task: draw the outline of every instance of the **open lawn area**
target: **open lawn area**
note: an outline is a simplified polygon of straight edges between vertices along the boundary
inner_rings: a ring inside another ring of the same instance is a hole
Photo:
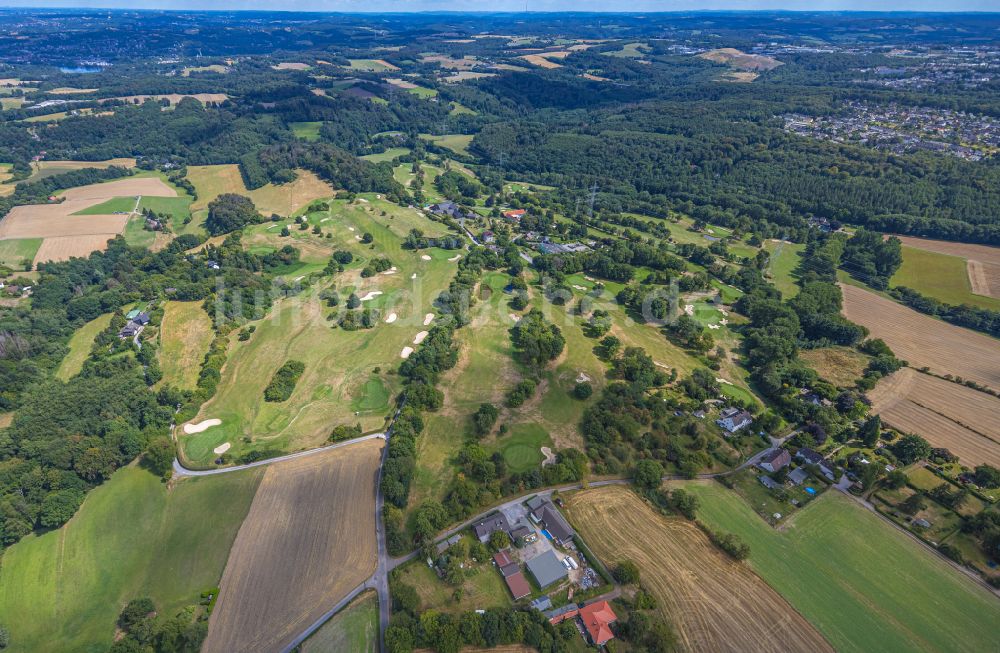
[[[392,64],[380,59],[350,59],[348,68],[351,70],[371,72],[399,71],[399,68]]]
[[[822,348],[801,350],[798,357],[803,360],[823,378],[839,387],[845,388],[853,386],[857,380],[861,378],[869,362],[869,357],[855,349],[839,346],[831,346]]]
[[[501,576],[491,563],[470,563],[466,572],[466,577],[461,587],[463,591],[461,601],[456,601],[454,597],[455,589],[437,576],[426,564],[423,560],[417,560],[400,568],[397,572],[402,582],[415,588],[420,599],[420,611],[435,610],[452,613],[506,606],[511,604],[510,594]]]
[[[1000,601],[949,566],[943,559],[834,490],[828,492],[794,517],[780,532],[763,522],[737,494],[714,482],[688,482],[680,485],[700,498],[699,519],[713,529],[737,534],[751,546],[749,565],[813,624],[838,651],[984,651],[997,649],[996,625],[1000,619]]]
[[[891,286],[904,286],[945,303],[956,305],[966,304],[996,311],[1000,310],[1000,299],[972,293],[972,288],[969,278],[967,260],[961,257],[903,245],[902,249],[903,253],[903,262],[891,280]]]
[[[391,161],[397,157],[405,155],[411,151],[408,148],[400,147],[388,148],[383,152],[361,156],[361,158],[373,163],[376,163],[384,161]]]
[[[73,333],[69,342],[69,352],[60,364],[55,376],[61,380],[66,381],[81,371],[85,361],[89,357],[96,335],[109,326],[113,313],[106,313],[85,324]]]
[[[198,603],[200,593],[218,584],[235,536],[247,513],[263,471],[253,470],[211,477],[184,480],[168,491],[167,486],[147,471],[133,466],[117,471],[109,481],[92,491],[77,514],[63,527],[40,536],[30,535],[4,552],[0,574],[0,614],[12,637],[8,651],[105,653],[112,642],[117,616],[128,599],[151,596],[161,614],[173,614],[184,606]]]
[[[157,353],[163,375],[160,383],[187,390],[195,390],[202,362],[214,336],[211,319],[200,301],[190,302],[168,301],[165,305],[164,315],[160,328],[160,346]]]
[[[375,592],[369,591],[355,599],[345,608],[328,621],[301,646],[302,653],[333,653],[339,651],[349,651],[359,653],[375,653],[378,646],[378,604]]]
[[[544,457],[540,450],[542,446],[552,447],[552,439],[544,428],[536,424],[530,423],[521,423],[512,427],[508,433],[497,438],[494,445],[502,454],[509,470],[513,473],[520,473],[536,468],[542,461]]]

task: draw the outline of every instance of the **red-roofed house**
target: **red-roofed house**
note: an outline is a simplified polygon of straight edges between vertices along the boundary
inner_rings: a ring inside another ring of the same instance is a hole
[[[586,629],[592,644],[600,647],[615,637],[609,626],[618,619],[607,601],[599,601],[586,606],[579,610],[579,617]]]
[[[502,212],[503,217],[509,219],[514,220],[518,220],[528,212],[524,209],[513,209]]]
[[[531,589],[529,584],[522,572],[519,571],[503,578],[505,581],[514,599],[518,600],[531,594]]]

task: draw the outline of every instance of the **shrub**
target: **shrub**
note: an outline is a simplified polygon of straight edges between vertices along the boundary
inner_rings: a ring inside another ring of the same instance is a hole
[[[296,383],[304,371],[305,367],[304,363],[293,360],[289,360],[276,371],[271,381],[264,392],[264,397],[266,401],[273,402],[282,402],[287,400],[291,395],[295,388]]]
[[[573,391],[573,396],[580,400],[587,400],[593,393],[593,386],[588,382],[579,382],[575,384]]]
[[[532,396],[536,388],[535,382],[529,379],[525,379],[520,382],[510,391],[506,394],[506,405],[509,407],[517,407],[523,404],[526,400]]]

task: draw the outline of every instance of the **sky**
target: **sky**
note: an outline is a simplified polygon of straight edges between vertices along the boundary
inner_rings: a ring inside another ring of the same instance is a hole
[[[526,7],[530,11],[621,11],[636,12],[710,10],[778,10],[827,11],[853,10],[860,11],[1000,11],[1000,1],[996,0],[504,0],[0,0],[0,7],[54,7],[200,10],[270,10],[293,11],[390,12],[429,11],[524,11]]]

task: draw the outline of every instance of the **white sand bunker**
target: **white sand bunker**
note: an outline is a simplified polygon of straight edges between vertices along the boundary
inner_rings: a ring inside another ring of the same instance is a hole
[[[410,278],[412,279],[416,279],[417,278],[417,274],[415,273],[413,273]]]
[[[572,287],[577,290],[584,291],[588,290],[586,289],[588,288],[578,285],[574,284]]]
[[[728,325],[729,322],[728,319],[724,318],[720,320],[720,324],[724,325]]]
[[[363,198],[358,198],[358,201],[362,203],[369,203],[367,199]]]
[[[371,291],[362,297],[360,297],[360,301],[368,301],[384,293],[381,291]]]
[[[546,459],[540,464],[543,466],[549,465],[555,463],[557,459],[550,447],[545,446],[541,447],[541,452]]]
[[[449,262],[454,262],[458,261],[461,257],[461,255],[459,254],[448,259]]]
[[[213,449],[215,454],[223,454],[231,448],[231,443],[226,442]]]
[[[716,330],[721,328],[720,325],[714,324],[709,324],[708,327],[710,329]]]
[[[584,279],[588,281],[594,282],[595,280],[592,278],[586,275],[584,275]]]
[[[303,275],[296,277],[293,282],[297,282],[305,278],[305,275]]]
[[[414,351],[412,347],[407,346],[405,347],[404,347],[400,354],[400,358],[407,359],[413,352]]]
[[[427,336],[429,332],[427,331],[420,331],[415,337],[412,344],[420,344]]]
[[[694,306],[691,304],[686,304],[684,307],[684,311],[686,315],[691,316],[695,315],[694,314]]]
[[[421,255],[421,259],[427,261],[433,260],[431,258],[431,256],[424,254],[425,255]]]
[[[731,386],[735,384],[727,380],[720,377],[718,377],[714,380],[718,383],[729,385]]]
[[[183,429],[186,434],[191,434],[200,433],[211,427],[219,425],[222,423],[220,419],[208,419],[195,424],[189,423],[184,425]]]
[[[348,230],[352,232],[356,231],[355,230],[355,228],[353,227],[348,227]]]
[[[392,313],[385,319],[385,323],[392,323],[396,321],[397,319],[397,315],[396,313]]]
[[[426,313],[423,323],[424,327],[425,326],[429,325],[433,320],[435,316],[434,315],[433,313],[428,313],[427,315]]]
[[[509,314],[510,319],[514,321],[515,322],[519,322],[521,318],[521,317],[513,313]]]
[[[355,235],[355,239],[359,241],[363,240],[361,236]]]
[[[395,267],[397,266],[393,266],[388,270],[384,271],[380,274],[387,275],[391,275],[396,274],[399,270]]]
[[[591,379],[585,372],[580,372],[576,378],[576,383],[582,383],[591,381]]]
[[[324,222],[331,220],[333,218],[327,217],[324,218],[320,220],[321,223]]]

